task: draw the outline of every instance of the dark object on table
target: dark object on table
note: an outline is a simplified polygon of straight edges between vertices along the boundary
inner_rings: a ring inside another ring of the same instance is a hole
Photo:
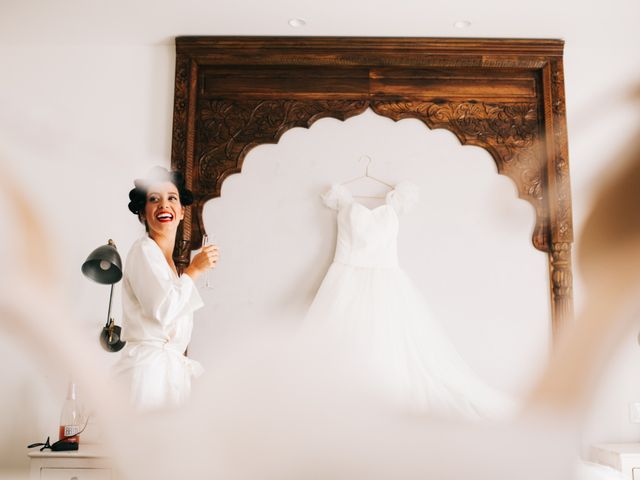
[[[79,443],[62,440],[57,441],[50,445],[50,437],[48,437],[44,443],[35,443],[31,444],[26,448],[32,448],[36,447],[41,446],[40,451],[42,451],[48,448],[53,451],[75,451],[79,449]]]

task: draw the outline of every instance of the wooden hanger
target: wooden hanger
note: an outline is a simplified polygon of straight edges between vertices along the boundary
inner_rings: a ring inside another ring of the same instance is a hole
[[[355,181],[359,180],[363,178],[368,178],[377,182],[389,188],[393,189],[393,186],[386,182],[369,174],[369,167],[371,163],[372,159],[368,155],[364,155],[360,157],[359,161],[365,160],[367,162],[364,174],[341,183],[344,186]],[[365,198],[385,198],[384,196],[364,195],[353,195],[354,197]]]

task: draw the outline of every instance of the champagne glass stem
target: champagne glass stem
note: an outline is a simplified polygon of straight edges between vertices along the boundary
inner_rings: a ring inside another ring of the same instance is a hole
[[[213,287],[212,286],[210,282],[210,269],[208,269],[205,273],[205,279],[204,286],[209,289]],[[202,243],[203,248],[204,246],[209,245],[209,239],[207,234],[205,233],[203,236]]]

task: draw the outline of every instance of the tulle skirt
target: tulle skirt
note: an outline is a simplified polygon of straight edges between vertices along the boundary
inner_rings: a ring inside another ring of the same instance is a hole
[[[422,295],[404,271],[398,267],[386,268],[357,267],[334,262],[330,267],[305,318],[302,331],[329,349],[347,353],[358,366],[358,380],[366,383],[389,400],[412,412],[477,419],[499,419],[511,416],[515,410],[515,400],[485,384],[460,356],[428,308]]]

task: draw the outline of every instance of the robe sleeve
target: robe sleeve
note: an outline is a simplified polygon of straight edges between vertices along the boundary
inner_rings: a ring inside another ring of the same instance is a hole
[[[198,309],[204,305],[192,279],[186,273],[177,278],[167,264],[162,253],[156,246],[143,242],[130,252],[127,262],[129,283],[140,304],[142,310],[145,315],[154,319],[164,326],[169,325],[177,318]]]

